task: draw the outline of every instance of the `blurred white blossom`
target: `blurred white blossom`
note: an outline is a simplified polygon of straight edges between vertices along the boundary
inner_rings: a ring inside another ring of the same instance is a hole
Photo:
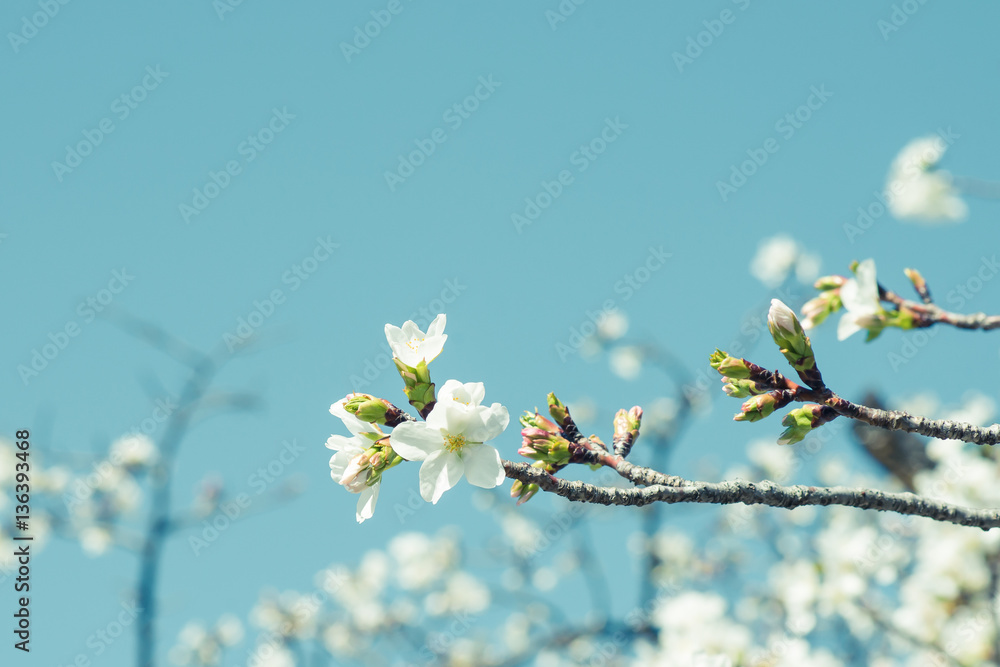
[[[605,341],[612,342],[622,338],[628,330],[629,324],[628,317],[620,310],[615,309],[605,313],[597,322],[597,333],[598,337]]]
[[[940,136],[934,135],[913,140],[907,144],[896,157],[891,166],[886,187],[889,207],[895,217],[902,220],[915,220],[927,222],[956,222],[964,219],[968,211],[967,206],[954,187],[949,172],[935,168],[947,149],[947,145]]]
[[[628,380],[633,380],[637,378],[642,368],[643,355],[640,349],[634,346],[617,346],[611,350],[609,357],[609,361],[611,369],[614,373],[623,379]]]
[[[810,283],[818,276],[821,265],[821,261],[818,255],[806,252],[802,246],[784,233],[760,241],[757,251],[751,261],[750,274],[769,288],[779,287],[787,278],[790,272],[794,272],[798,281],[804,283]]]
[[[120,438],[113,443],[109,451],[109,459],[117,464],[129,469],[140,469],[150,467],[158,459],[158,451],[154,443],[148,436],[140,434],[130,434]]]

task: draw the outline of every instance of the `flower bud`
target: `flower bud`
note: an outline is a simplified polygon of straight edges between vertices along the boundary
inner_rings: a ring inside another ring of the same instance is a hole
[[[754,396],[743,403],[741,412],[734,417],[734,421],[743,421],[754,422],[765,418],[772,414],[776,407],[777,398],[772,391],[768,393]]]
[[[729,356],[726,352],[717,349],[710,357],[710,365],[722,375],[731,378],[744,379],[750,377],[750,369],[747,363],[744,359]]]
[[[561,426],[565,424],[566,420],[569,416],[569,409],[557,398],[553,392],[550,392],[547,396],[547,402],[550,414],[555,421],[557,423]]]
[[[801,323],[803,328],[807,330],[813,328],[821,323],[828,317],[842,308],[842,304],[839,288],[826,291],[807,302],[803,305],[801,311],[804,318]]]
[[[521,455],[551,466],[562,466],[568,464],[570,455],[569,441],[564,438],[560,429],[553,423],[536,412],[522,414],[520,421],[524,427],[522,429],[522,446],[517,452]]]
[[[370,454],[371,450],[367,450],[351,459],[340,478],[337,482],[342,485],[351,493],[359,493],[365,488],[370,472]]]
[[[525,412],[519,420],[523,427],[538,429],[544,431],[549,434],[561,434],[561,430],[557,424],[542,416],[536,411],[535,413]]]
[[[826,291],[827,290],[836,289],[844,285],[847,281],[846,277],[838,275],[831,275],[818,278],[814,284],[815,289]]]
[[[773,339],[786,359],[795,370],[800,372],[810,370],[815,367],[815,360],[810,341],[792,310],[778,299],[772,299],[771,305],[768,315],[768,327]]]
[[[385,417],[388,407],[388,403],[380,398],[365,394],[355,394],[345,402],[344,408],[347,412],[355,415],[361,420],[365,422],[372,423],[385,424]]]
[[[616,413],[613,422],[615,439],[629,437],[634,431],[634,437],[638,437],[638,433],[641,423],[642,411],[640,407],[636,406],[628,411],[621,409]]]
[[[909,268],[905,268],[904,273],[914,286],[919,293],[922,293],[926,291],[926,282],[922,275],[917,270]]]
[[[724,382],[723,391],[731,397],[738,398],[743,398],[764,393],[767,391],[762,388],[754,381],[747,379],[721,378],[721,382]]]
[[[517,505],[520,505],[529,500],[539,491],[539,485],[532,483],[525,485],[519,480],[515,480],[511,488],[511,498],[518,498]]]
[[[782,420],[782,425],[787,427],[779,437],[777,443],[781,445],[794,444],[804,439],[807,434],[822,423],[818,420],[819,413],[823,406],[815,404],[810,404],[789,411]]]

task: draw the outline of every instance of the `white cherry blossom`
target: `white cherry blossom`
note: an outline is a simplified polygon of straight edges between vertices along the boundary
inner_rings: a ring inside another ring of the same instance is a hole
[[[415,322],[409,320],[405,322],[401,328],[390,324],[385,324],[385,333],[394,356],[408,366],[415,367],[422,361],[429,363],[440,354],[447,337],[444,333],[446,322],[446,314],[438,314],[429,326],[426,333],[420,330]]]
[[[499,403],[493,403],[490,407],[480,406],[486,392],[482,383],[461,383],[455,380],[448,380],[439,393],[436,404],[424,422],[406,422],[396,427],[391,435],[390,442],[393,449],[405,459],[423,461],[419,474],[421,495],[426,501],[435,503],[464,476],[474,485],[484,488],[495,488],[506,477],[496,448],[483,444],[501,434],[510,421],[507,409]]]

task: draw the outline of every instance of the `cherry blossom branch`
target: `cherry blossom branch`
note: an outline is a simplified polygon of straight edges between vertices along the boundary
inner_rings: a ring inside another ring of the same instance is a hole
[[[932,420],[899,411],[882,410],[854,403],[835,394],[822,379],[809,338],[794,313],[782,302],[774,299],[768,317],[768,326],[776,344],[804,384],[800,385],[776,371],[770,371],[745,359],[733,357],[718,349],[710,357],[710,364],[723,378],[725,392],[732,397],[750,397],[741,405],[741,411],[733,418],[738,421],[759,421],[793,402],[807,403],[806,407],[790,410],[781,423],[787,427],[778,440],[778,444],[793,444],[800,441],[811,431],[841,415],[884,429],[904,431],[945,440],[957,440],[983,445],[993,445],[1000,442],[1000,424],[984,427],[948,420]],[[930,295],[919,274],[912,271],[908,274],[920,293]]]
[[[926,328],[936,324],[945,324],[961,329],[985,331],[1000,328],[1000,315],[988,315],[982,312],[963,315],[944,310],[934,303],[924,280],[916,271],[908,270],[908,274],[922,300],[918,302],[906,299],[878,283],[879,298],[883,301],[893,304],[901,311],[906,311],[912,314],[913,318],[912,328]]]
[[[915,269],[909,268],[903,270],[921,301],[910,300],[887,288],[876,280],[874,260],[869,259],[852,265],[853,278],[836,275],[821,277],[814,285],[821,293],[802,307],[806,329],[817,325],[839,310],[846,309],[837,333],[843,338],[859,330],[868,330],[868,341],[875,339],[887,327],[897,327],[903,329],[926,328],[936,324],[944,324],[967,330],[989,330],[1000,328],[1000,315],[988,315],[984,313],[962,314],[947,311],[935,304],[924,277]],[[894,309],[882,309],[881,302],[894,305]],[[844,319],[854,324],[845,328]],[[996,263],[992,262],[991,267],[994,272]]]
[[[1000,509],[974,509],[921,497],[911,493],[888,493],[873,489],[841,487],[782,486],[766,480],[759,482],[737,480],[715,483],[684,480],[676,486],[658,485],[628,489],[596,486],[579,481],[564,480],[525,463],[502,460],[506,476],[525,485],[534,484],[544,491],[556,494],[572,501],[607,505],[642,506],[657,502],[672,504],[685,502],[711,504],[729,504],[764,505],[789,509],[814,505],[837,505],[924,517],[938,521],[988,530],[1000,526]],[[663,474],[650,471],[651,476]]]
[[[744,404],[743,415],[752,410],[768,410],[767,414],[792,402],[815,403],[812,429],[841,415],[882,429],[903,431],[946,440],[957,440],[982,445],[994,445],[1000,442],[1000,424],[985,427],[949,420],[934,420],[900,411],[879,409],[852,402],[838,395],[825,386],[818,390],[800,385],[785,377],[779,371],[770,371],[744,359],[738,359],[739,363],[747,370],[749,381],[755,384],[760,394]]]

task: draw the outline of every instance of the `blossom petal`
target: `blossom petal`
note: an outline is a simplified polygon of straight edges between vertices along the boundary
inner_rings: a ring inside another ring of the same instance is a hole
[[[442,336],[446,325],[446,314],[440,313],[435,318],[428,327],[427,334],[427,338]]]
[[[399,359],[406,365],[413,367],[419,364],[419,358],[415,358],[415,351],[408,346],[414,336],[413,334],[416,329],[416,325],[411,321],[407,321],[402,328],[389,324],[385,324],[385,331],[386,337],[395,358]]]
[[[424,500],[436,504],[444,492],[454,487],[462,477],[465,467],[461,458],[456,454],[442,449],[429,455],[422,465],[419,474],[421,495]]]
[[[329,437],[326,443],[326,447],[335,451],[362,450],[368,441],[362,436],[354,436],[348,437],[336,434]]]
[[[859,263],[855,273],[858,289],[858,296],[867,303],[878,305],[878,291],[876,267],[874,259],[869,258]]]
[[[463,403],[451,400],[437,401],[426,421],[428,427],[441,430],[450,434],[465,434],[469,429],[477,426],[482,421],[476,413],[483,408],[467,406]]]
[[[485,396],[485,389],[483,383],[479,382],[463,383],[456,380],[448,380],[440,390],[437,401],[455,401],[473,407],[480,405]]]
[[[356,456],[355,452],[346,450],[338,452],[332,456],[329,463],[333,480],[339,484],[351,460]]]
[[[447,335],[435,336],[429,336],[420,342],[417,355],[419,358],[417,364],[421,360],[429,363],[435,359],[440,354],[447,339]]]
[[[777,328],[788,334],[795,334],[796,327],[795,326],[796,318],[793,311],[783,302],[780,299],[772,298],[768,316],[769,323],[773,323]]]
[[[508,426],[510,417],[506,407],[498,403],[494,403],[489,407],[482,406],[476,409],[478,419],[470,424],[465,433],[468,440],[474,442],[487,442],[499,436]]]
[[[857,322],[856,318],[849,312],[843,314],[838,324],[838,328],[837,332],[838,336],[838,340],[844,340],[863,329]]]
[[[390,436],[390,444],[394,451],[407,460],[415,461],[424,460],[431,454],[443,448],[443,438],[440,430],[430,427],[427,423],[413,422],[405,422],[395,427]]]
[[[356,511],[356,519],[359,524],[372,517],[379,494],[380,481],[364,489],[360,494]]]
[[[474,445],[465,447],[462,454],[465,465],[465,475],[470,484],[483,488],[494,488],[504,481],[505,475],[499,454],[495,448],[487,445]]]

